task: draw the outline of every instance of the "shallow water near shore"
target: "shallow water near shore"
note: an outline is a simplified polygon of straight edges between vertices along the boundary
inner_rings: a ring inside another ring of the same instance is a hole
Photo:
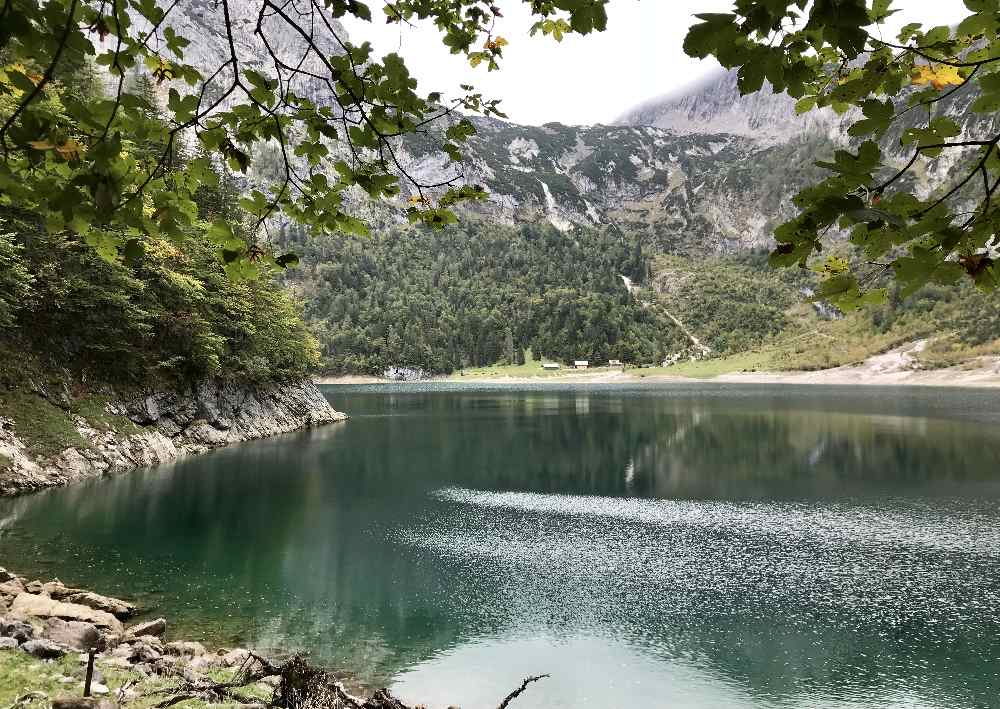
[[[173,636],[225,644],[253,643],[276,652],[304,651],[371,684],[387,684],[404,699],[433,707],[492,708],[528,674],[550,673],[515,702],[522,709],[639,706],[769,708],[1000,707],[1000,391],[961,389],[692,384],[475,386],[436,384],[325,387],[335,407],[352,415],[349,422],[227,449],[168,466],[0,502],[0,563],[32,576],[45,576],[137,600],[171,620]]]

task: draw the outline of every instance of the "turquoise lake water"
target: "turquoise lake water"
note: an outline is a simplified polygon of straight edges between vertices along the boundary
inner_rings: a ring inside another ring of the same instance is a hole
[[[1000,392],[927,388],[868,388],[703,384],[480,387],[447,384],[326,387],[330,401],[353,417],[348,422],[219,451],[172,465],[0,502],[0,565],[134,598],[171,621],[172,633],[226,645],[254,643],[278,653],[298,651],[428,707],[492,708],[527,674],[551,673],[516,701],[520,709],[635,707],[710,708],[832,707],[838,709],[1000,707]]]

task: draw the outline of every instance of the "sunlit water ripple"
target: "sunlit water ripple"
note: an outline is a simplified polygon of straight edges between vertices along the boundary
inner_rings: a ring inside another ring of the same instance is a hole
[[[1000,596],[995,580],[1000,566],[1000,530],[989,522],[992,506],[965,501],[895,502],[885,508],[846,504],[701,502],[487,491],[448,487],[433,493],[449,510],[395,533],[400,542],[448,558],[483,586],[467,591],[471,596],[503,593],[511,624],[524,628],[609,628],[655,654],[674,658],[691,653],[692,636],[723,625],[726,616],[738,627],[761,624],[781,625],[782,635],[792,631],[819,636],[832,632],[855,633],[899,646],[900,652],[881,670],[897,682],[902,674],[916,681],[931,667],[906,652],[906,646],[917,642],[925,652],[969,640],[967,628],[983,639],[1000,631],[995,613]],[[864,665],[865,648],[858,648],[858,661]]]

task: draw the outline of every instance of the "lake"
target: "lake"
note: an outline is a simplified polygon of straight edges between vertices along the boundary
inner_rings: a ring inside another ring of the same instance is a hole
[[[1000,390],[693,384],[620,386],[469,386],[450,384],[325,387],[331,402],[353,418],[340,424],[215,452],[167,466],[0,502],[0,565],[132,598],[172,620],[171,633],[221,644],[253,643],[276,652],[307,651],[315,659],[434,708],[491,709],[528,674],[550,673],[513,704],[520,709],[645,707],[710,708],[830,707],[847,709],[1000,707]]]

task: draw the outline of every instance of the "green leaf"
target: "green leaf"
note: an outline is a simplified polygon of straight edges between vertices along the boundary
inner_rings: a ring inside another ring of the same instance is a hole
[[[794,108],[796,114],[805,114],[817,106],[817,98],[814,96],[808,96],[797,101]]]

